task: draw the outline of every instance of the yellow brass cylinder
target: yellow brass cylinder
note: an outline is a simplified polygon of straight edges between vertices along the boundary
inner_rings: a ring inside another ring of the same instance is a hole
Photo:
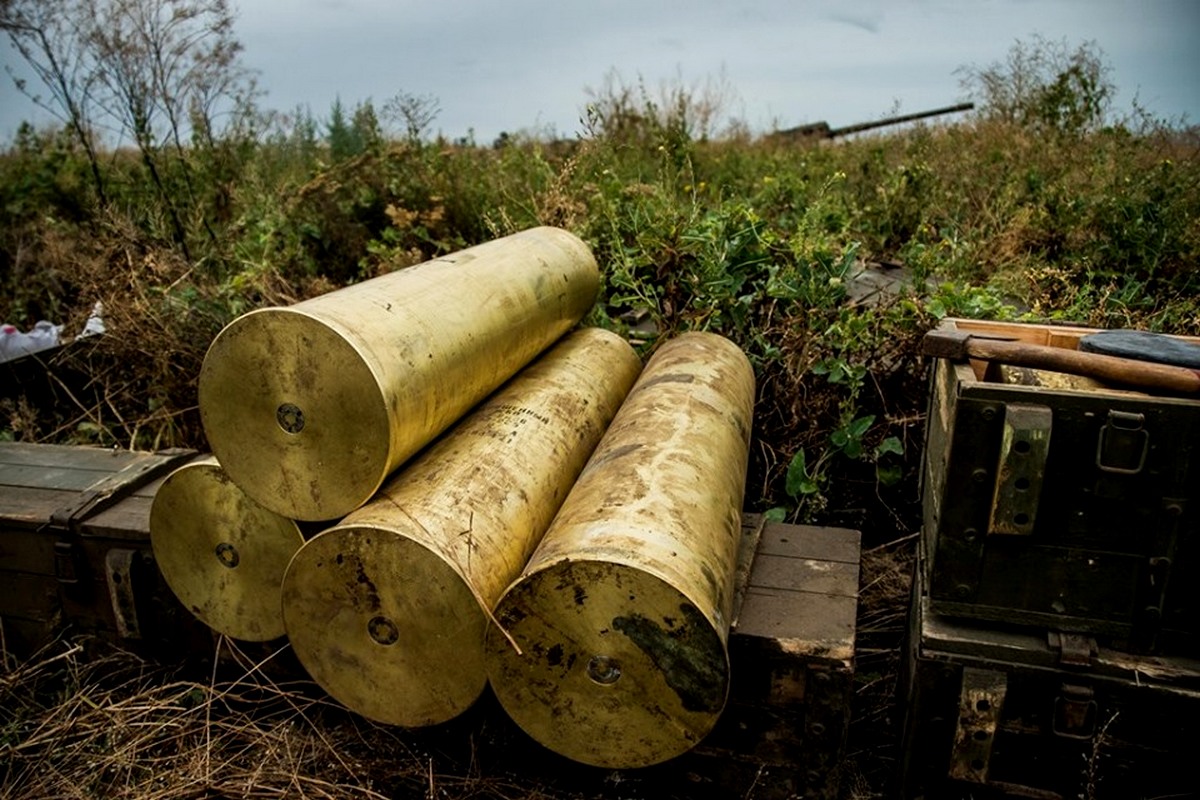
[[[391,472],[578,322],[594,303],[600,274],[587,244],[566,231],[541,226],[283,308],[260,309],[238,318],[220,333],[207,352],[198,382],[202,423],[213,451],[235,482],[262,505],[284,516],[304,520],[327,520],[343,516],[369,499]]]
[[[487,617],[503,589],[518,575],[641,369],[640,359],[620,336],[600,329],[583,329],[567,336],[391,479],[373,500],[303,546],[289,565],[283,585],[283,611],[288,635],[299,658],[315,681],[346,707],[376,721],[407,726],[432,725],[455,717],[475,701],[486,683],[482,649]]]
[[[519,579],[506,590],[494,612],[499,625],[520,647],[520,654],[494,626],[487,631],[487,671],[498,699],[514,720],[540,744],[577,761],[610,768],[630,768],[659,763],[687,751],[708,733],[723,709],[730,681],[727,642],[754,397],[754,375],[745,355],[732,342],[711,333],[687,333],[663,345],[650,360]]]
[[[240,490],[229,478],[213,457],[189,463],[171,473],[156,492],[150,514],[150,538],[155,559],[168,586],[186,608],[214,630],[239,640],[266,641],[285,635],[280,605],[280,586],[288,564],[305,539],[297,523],[264,508]]]

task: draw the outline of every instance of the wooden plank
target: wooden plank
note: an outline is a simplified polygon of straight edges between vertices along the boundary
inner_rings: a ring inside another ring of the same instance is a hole
[[[135,495],[126,498],[119,503],[85,519],[79,526],[80,532],[87,536],[96,536],[148,543],[149,537],[149,517],[154,498]]]
[[[115,450],[108,448],[81,446],[0,442],[0,465],[43,467],[58,467],[115,472],[138,460],[158,457],[151,453]]]
[[[1052,325],[1036,323],[1023,323],[949,318],[943,321],[944,325],[961,330],[990,335],[1002,336],[1029,343],[1077,350],[1081,337],[1103,330],[1098,328],[1066,325]],[[1186,336],[1178,336],[1181,340],[1200,343],[1200,337]]]
[[[798,656],[804,654],[848,661],[853,658],[857,604],[857,598],[783,589],[752,587],[747,590],[738,624],[737,635],[775,640],[790,654]]]
[[[762,553],[755,560],[750,577],[750,587],[769,589],[784,589],[836,596],[857,597],[859,570],[856,564],[834,561],[799,558]]]
[[[932,611],[929,598],[923,597],[915,620],[919,623],[920,648],[918,652],[923,657],[974,658],[1035,668],[1053,668],[1059,665],[1062,656],[1050,643],[1043,630],[1021,629],[953,619]],[[1158,655],[1128,654],[1100,645],[1088,668],[1090,675],[1124,679],[1135,685],[1148,679],[1200,692],[1200,659],[1178,655]]]
[[[0,575],[18,572],[54,575],[54,544],[57,537],[45,532],[38,532],[34,529],[6,529],[0,529]]]
[[[860,557],[860,533],[848,529],[774,523],[764,526],[758,550],[758,555],[773,555],[857,564]]]
[[[0,464],[0,486],[17,487],[31,487],[51,489],[60,489],[78,493],[84,491],[115,474],[112,470],[94,469],[82,469],[70,466],[24,466]]]
[[[0,486],[0,528],[35,528],[46,524],[55,511],[75,501],[78,497],[78,492],[64,490],[27,487],[12,487]]]
[[[52,576],[38,575],[30,573],[7,573],[0,580],[0,616],[37,622],[46,625],[55,621],[59,605],[58,593],[59,587],[58,581]]]

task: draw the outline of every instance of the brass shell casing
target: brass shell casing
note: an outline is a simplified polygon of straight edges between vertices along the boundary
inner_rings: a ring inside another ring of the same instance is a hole
[[[155,494],[150,515],[150,536],[155,560],[168,586],[185,607],[215,631],[240,640],[267,641],[285,634],[280,605],[280,588],[286,567],[305,539],[296,522],[263,508],[234,484],[212,457],[184,465],[169,475]]]
[[[501,592],[518,575],[642,368],[636,353],[620,336],[600,329],[583,329],[567,336],[391,479],[370,503],[309,541],[293,558],[283,584],[283,607],[287,631],[297,656],[317,683],[348,708],[377,721],[408,726],[434,725],[457,716],[474,702],[487,683],[482,650],[488,615]]]
[[[199,380],[199,403],[204,430],[215,455],[239,487],[265,507],[289,518],[312,521],[339,518],[366,502],[396,468],[576,324],[595,302],[600,274],[587,244],[566,231],[540,226],[286,307],[255,310],[235,320],[216,337],[205,357]]]
[[[487,632],[487,670],[495,693],[510,716],[533,738],[554,751],[581,762],[611,768],[632,768],[664,761],[690,749],[713,727],[726,702],[729,680],[727,643],[754,398],[754,375],[740,348],[713,333],[688,333],[662,345],[646,367],[519,579],[507,589],[494,611],[499,624],[521,649],[520,655],[494,626]]]

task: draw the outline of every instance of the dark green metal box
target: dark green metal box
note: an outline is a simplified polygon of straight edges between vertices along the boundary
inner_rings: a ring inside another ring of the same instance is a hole
[[[1020,624],[1042,629],[1094,635],[1105,643],[1138,652],[1196,653],[1200,630],[1200,399],[1165,397],[1116,390],[1065,376],[1033,376],[1047,386],[1012,383],[1029,377],[981,363],[955,363],[941,358],[934,362],[927,430],[924,476],[924,550],[931,610],[950,617]],[[1051,346],[1074,347],[1088,329],[952,320],[949,326]]]
[[[1200,736],[1200,661],[1183,657],[1130,654],[1106,648],[1080,646],[1087,636],[1044,634],[987,623],[949,619],[933,612],[918,569],[901,687],[905,713],[901,786],[895,795],[917,800],[988,800],[992,798],[1039,798],[1043,800],[1147,800],[1151,798],[1196,798],[1200,785],[1188,756]]]

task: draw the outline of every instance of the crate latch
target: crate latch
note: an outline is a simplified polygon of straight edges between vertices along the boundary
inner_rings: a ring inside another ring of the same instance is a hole
[[[81,559],[78,545],[72,540],[59,540],[54,543],[54,560],[55,576],[60,584],[67,586],[73,586],[79,584],[81,571]]]
[[[1149,433],[1143,428],[1145,420],[1144,414],[1110,410],[1105,424],[1099,433],[1096,458],[1096,466],[1102,471],[1120,474],[1138,474],[1144,466],[1149,446]]]
[[[1091,666],[1093,658],[1098,654],[1098,644],[1094,638],[1083,634],[1051,631],[1048,634],[1048,644],[1050,648],[1058,653],[1060,665],[1069,666]]]
[[[1059,695],[1055,699],[1053,726],[1053,733],[1060,737],[1072,739],[1091,739],[1095,732],[1097,713],[1097,705],[1092,688],[1064,683],[1061,687]]]
[[[1007,684],[1006,675],[1002,672],[971,667],[963,667],[959,713],[949,770],[949,778],[983,784],[987,782],[990,757],[1006,693]]]
[[[127,549],[111,549],[106,553],[105,562],[108,588],[118,634],[124,639],[141,639],[140,627],[138,619],[135,589],[135,572],[141,561],[142,555],[139,551]]]
[[[993,534],[1026,536],[1032,533],[1035,525],[1049,450],[1053,413],[1048,406],[1027,404],[1010,404],[1005,407],[1005,416],[988,532]]]

